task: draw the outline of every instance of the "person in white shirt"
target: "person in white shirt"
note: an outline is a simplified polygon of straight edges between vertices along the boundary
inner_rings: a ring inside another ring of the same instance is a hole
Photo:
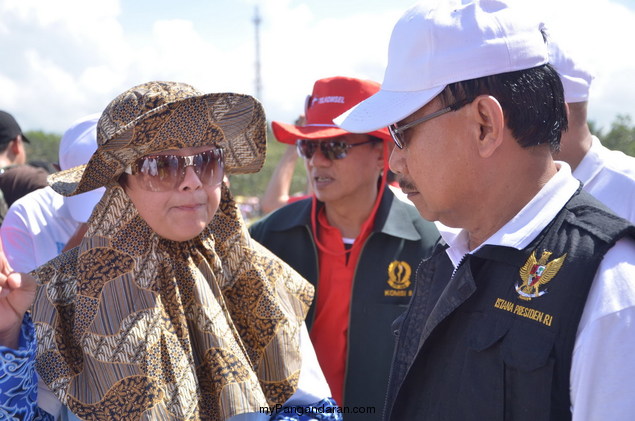
[[[28,272],[47,262],[62,252],[67,246],[72,236],[85,225],[94,207],[104,193],[104,187],[72,197],[65,197],[56,192],[50,186],[30,192],[12,204],[0,228],[0,235],[7,260],[14,270],[20,272]],[[76,121],[66,130],[61,139],[59,150],[59,163],[61,171],[87,163],[97,147],[96,136],[96,125],[100,114],[90,114]]]
[[[635,224],[635,158],[617,150],[611,150],[604,146],[598,138],[591,134],[587,121],[587,111],[590,86],[594,78],[590,71],[581,63],[574,58],[560,39],[550,33],[549,42],[549,60],[559,74],[563,83],[565,98],[569,108],[568,129],[563,133],[559,152],[555,153],[555,159],[566,161],[572,168],[573,176],[583,182],[583,188],[597,198],[618,215]]]
[[[557,72],[550,64],[543,25],[517,3],[489,0],[449,1],[420,3],[405,12],[394,28],[389,46],[387,70],[380,91],[336,119],[339,126],[351,132],[364,132],[388,125],[397,146],[390,157],[390,168],[397,174],[402,188],[425,219],[438,221],[453,230],[441,232],[445,242],[418,267],[415,292],[406,311],[393,325],[397,339],[387,397],[386,420],[582,420],[630,420],[635,412],[635,285],[635,227],[582,189],[580,181],[572,177],[569,164],[552,159],[567,124],[563,87]]]

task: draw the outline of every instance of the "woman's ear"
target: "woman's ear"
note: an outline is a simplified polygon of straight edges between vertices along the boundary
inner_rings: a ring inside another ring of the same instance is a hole
[[[473,117],[476,121],[480,130],[477,148],[481,157],[486,158],[490,157],[502,143],[504,137],[505,127],[505,123],[503,111],[501,106],[497,99],[488,95],[480,95],[470,104],[473,109]]]

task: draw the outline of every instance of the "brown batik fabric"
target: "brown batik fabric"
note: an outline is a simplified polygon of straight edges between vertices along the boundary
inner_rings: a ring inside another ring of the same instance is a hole
[[[284,403],[296,390],[301,364],[299,337],[301,325],[313,295],[312,287],[285,264],[251,239],[229,190],[223,185],[221,204],[215,218],[199,237],[186,242],[168,241],[157,236],[139,215],[121,187],[111,183],[89,222],[89,229],[81,245],[33,272],[41,286],[32,311],[38,339],[36,366],[39,375],[60,400],[76,415],[86,420],[223,420],[240,413],[258,412],[260,407]]]
[[[189,85],[170,82],[150,82],[131,89],[118,96],[104,111],[97,125],[97,142],[99,146],[87,164],[51,174],[48,179],[51,186],[59,193],[66,196],[82,193],[104,186],[122,174],[127,165],[148,154],[169,150],[213,144],[223,150],[225,174],[253,173],[259,171],[264,163],[266,154],[266,119],[262,105],[251,96],[231,93],[216,93],[202,94]]]

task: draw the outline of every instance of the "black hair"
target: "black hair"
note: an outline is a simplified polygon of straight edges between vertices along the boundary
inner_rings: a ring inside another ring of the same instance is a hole
[[[558,74],[550,64],[540,66],[524,70],[505,73],[449,84],[439,96],[444,105],[448,105],[456,101],[466,100],[470,101],[480,95],[491,95],[499,101],[504,112],[506,125],[511,131],[513,136],[522,147],[529,147],[547,143],[554,152],[559,150],[561,134],[567,127],[567,120],[563,88],[561,81]]]

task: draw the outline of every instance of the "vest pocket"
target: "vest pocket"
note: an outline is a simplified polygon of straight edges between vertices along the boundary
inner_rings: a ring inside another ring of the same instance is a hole
[[[483,376],[492,376],[489,383],[496,386],[489,396],[492,400],[492,405],[502,409],[503,414],[495,419],[519,421],[533,421],[550,418],[551,391],[554,378],[554,362],[553,353],[555,336],[549,329],[534,324],[528,321],[505,317],[501,318],[485,317],[480,327],[474,330],[470,342],[470,348],[475,352],[472,364],[478,364],[479,360],[490,367],[479,371]]]
[[[521,371],[528,373],[547,365],[554,346],[555,336],[548,329],[529,325],[531,324],[523,321],[517,321],[514,325],[507,333],[502,343],[501,353],[505,364]]]

